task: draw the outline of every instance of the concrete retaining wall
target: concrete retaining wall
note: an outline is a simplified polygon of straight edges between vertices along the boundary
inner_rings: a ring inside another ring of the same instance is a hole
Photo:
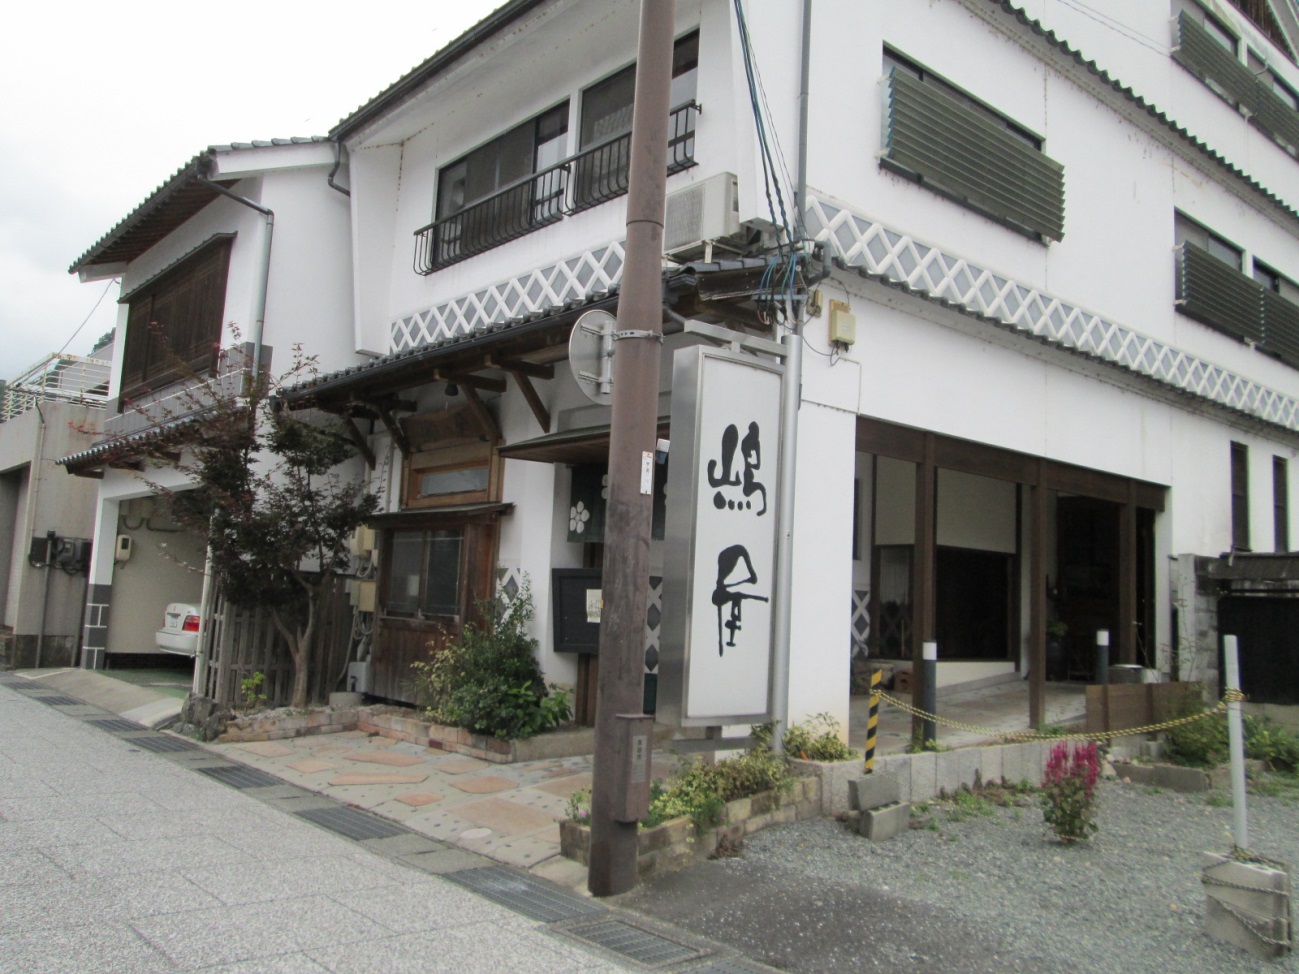
[[[1037,787],[1042,781],[1046,759],[1054,741],[1035,742],[971,747],[949,751],[880,756],[875,758],[875,772],[894,774],[898,779],[901,802],[915,802],[953,795],[963,786],[970,787],[990,783],[1027,781]]]

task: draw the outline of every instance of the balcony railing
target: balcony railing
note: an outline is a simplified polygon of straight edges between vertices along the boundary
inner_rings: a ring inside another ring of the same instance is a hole
[[[7,421],[34,408],[39,402],[58,401],[98,407],[103,407],[107,399],[110,365],[109,361],[62,354],[51,354],[8,383],[0,383],[0,422]]]
[[[416,231],[415,271],[423,276],[501,245],[569,216],[627,193],[631,135],[627,133],[589,147],[551,167],[512,183],[493,195]],[[694,167],[695,125],[700,108],[693,100],[674,109],[669,118],[668,175]]]
[[[253,348],[252,343],[246,342],[220,351],[216,358],[216,367],[211,374],[182,380],[123,402],[121,410],[104,420],[104,437],[98,443],[167,426],[204,411],[218,399],[239,398],[248,394]],[[261,363],[263,376],[270,365],[271,348],[264,346]]]

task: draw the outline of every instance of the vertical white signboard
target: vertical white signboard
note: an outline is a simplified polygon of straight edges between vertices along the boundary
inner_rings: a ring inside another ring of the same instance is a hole
[[[658,719],[686,726],[711,726],[770,720],[774,578],[780,412],[781,366],[751,356],[702,346],[681,349],[674,356],[661,659],[658,701]]]

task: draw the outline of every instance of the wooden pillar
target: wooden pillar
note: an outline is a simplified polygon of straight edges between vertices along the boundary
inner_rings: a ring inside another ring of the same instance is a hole
[[[1119,566],[1118,630],[1117,634],[1120,663],[1133,664],[1137,663],[1136,642],[1137,608],[1137,521],[1135,499],[1135,486],[1129,481],[1127,502],[1120,507],[1119,524],[1120,535],[1118,548]]]
[[[923,460],[916,465],[912,619],[912,701],[917,702],[925,697],[923,655],[923,643],[936,638],[936,529],[937,473],[935,462],[935,441],[933,433],[925,433]],[[912,736],[918,738],[922,732],[923,719],[912,715]]]
[[[1047,578],[1046,488],[1042,484],[1041,461],[1037,463],[1036,482],[1030,489],[1029,534],[1029,585],[1030,589],[1029,616],[1029,728],[1039,728],[1045,721]]]

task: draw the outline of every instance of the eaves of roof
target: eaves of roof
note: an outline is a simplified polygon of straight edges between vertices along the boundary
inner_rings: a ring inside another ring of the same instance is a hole
[[[233,143],[209,146],[180,167],[174,174],[68,267],[71,274],[92,266],[125,263],[137,258],[220,195],[204,183],[201,178],[209,169],[213,158],[220,153],[280,146],[330,142],[325,136],[312,136]],[[215,180],[218,185],[228,188],[239,180]]]
[[[1265,187],[1140,95],[1135,90],[1116,79],[1094,61],[1086,58],[1081,51],[1028,15],[1011,0],[987,0],[992,4],[1027,28],[1036,36],[1156,121],[1222,169],[1260,195],[1289,219],[1299,224],[1299,212],[1283,199]]]
[[[328,134],[332,140],[343,140],[370,122],[386,114],[412,97],[464,55],[470,52],[484,41],[548,0],[510,0],[350,114],[342,119]]]
[[[618,290],[616,286],[610,290],[528,316],[500,322],[464,335],[382,356],[367,363],[338,370],[290,386],[278,392],[278,398],[292,409],[313,406],[322,400],[345,396],[360,390],[381,388],[390,394],[425,383],[433,371],[453,358],[457,359],[506,340],[526,338],[531,332],[544,333],[583,311],[616,305]],[[767,261],[761,258],[744,258],[678,266],[664,270],[665,301],[696,286],[700,276],[765,268]]]

